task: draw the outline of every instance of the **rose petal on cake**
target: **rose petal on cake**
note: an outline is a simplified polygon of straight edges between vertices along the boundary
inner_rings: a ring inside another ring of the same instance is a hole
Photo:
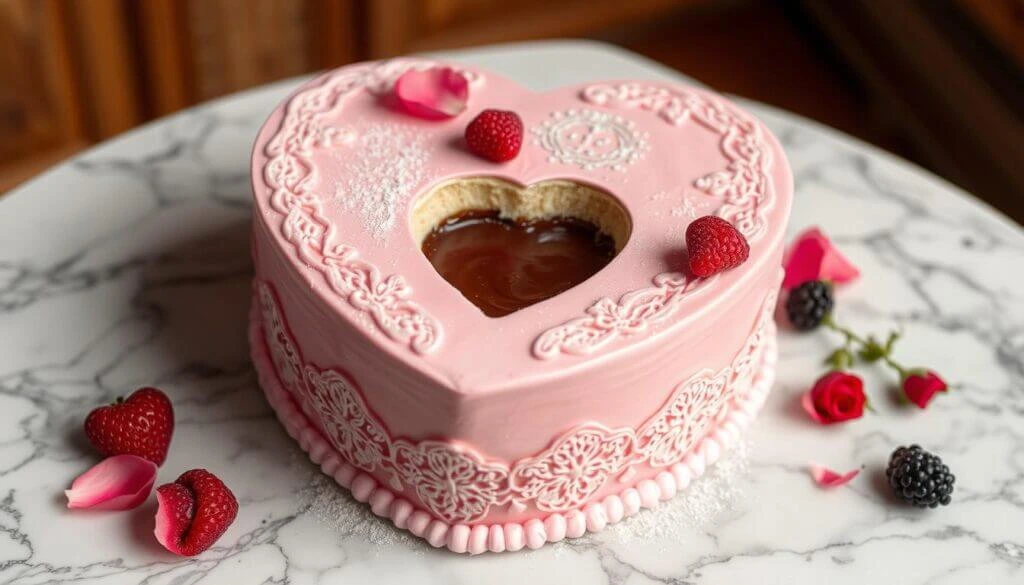
[[[809,281],[816,280],[824,280],[836,283],[845,283],[853,280],[859,276],[859,270],[835,248],[826,235],[818,227],[812,227],[799,234],[786,251],[783,261],[785,272],[785,278],[782,286],[783,290],[789,290]]]
[[[827,489],[835,488],[844,485],[853,479],[860,473],[860,469],[855,469],[844,474],[840,474],[830,469],[816,464],[812,464],[809,469],[812,477],[819,487]]]
[[[394,94],[397,104],[408,114],[428,120],[442,120],[456,116],[466,109],[469,87],[465,76],[451,68],[445,67],[437,67],[424,70],[410,70],[401,75],[396,81],[394,87]]]
[[[107,458],[75,479],[70,489],[64,491],[68,501],[68,508],[87,508],[101,510],[125,510],[135,508],[146,500],[155,482],[157,471],[157,465],[146,459],[131,454],[123,454]]]
[[[812,392],[808,391],[801,396],[801,404],[803,408],[814,422],[822,425],[829,424],[816,409],[813,401]]]

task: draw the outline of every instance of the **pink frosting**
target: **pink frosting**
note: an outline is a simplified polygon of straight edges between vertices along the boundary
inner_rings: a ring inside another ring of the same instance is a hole
[[[691,87],[633,82],[590,84],[537,95],[495,75],[463,70],[471,88],[467,112],[452,121],[428,122],[394,113],[380,98],[402,72],[434,63],[403,60],[345,67],[308,83],[273,113],[259,135],[253,152],[254,246],[260,315],[274,369],[260,375],[273,405],[303,449],[358,500],[434,545],[467,552],[514,550],[595,531],[671,496],[705,470],[751,419],[769,384],[771,367],[761,368],[774,332],[770,322],[792,192],[791,175],[780,146],[762,124],[720,96]],[[599,187],[616,197],[632,218],[632,233],[623,250],[604,270],[573,289],[501,319],[489,319],[443,280],[420,252],[407,224],[412,205],[434,185],[458,176],[491,176],[522,185],[563,178]],[[750,259],[740,267],[706,280],[683,274],[683,234],[690,220],[710,212],[731,221],[751,243]],[[475,158],[459,146],[463,126],[481,108],[513,109],[521,116],[531,136],[516,159],[500,166]]]
[[[448,523],[431,517],[429,513],[416,509],[412,503],[370,479],[361,487],[359,501],[369,501],[375,514],[390,519],[397,528],[406,530],[436,547],[445,547],[453,552],[475,554],[521,550],[524,546],[533,549],[568,538],[577,538],[588,532],[597,532],[637,513],[644,508],[655,508],[661,501],[670,499],[704,473],[709,455],[730,448],[764,403],[774,380],[777,359],[774,325],[764,339],[764,346],[751,387],[723,419],[698,445],[684,462],[677,463],[657,475],[655,481],[645,480],[637,485],[609,495],[581,510],[577,509],[520,522],[469,525]],[[254,302],[249,334],[253,357],[260,383],[270,404],[291,437],[309,436],[309,441],[300,444],[310,455],[316,450],[330,453],[332,446],[310,422],[281,383],[274,364],[267,350],[258,302]],[[337,480],[342,470],[349,470],[345,476],[369,477],[330,454],[320,465],[323,471]],[[344,486],[355,485],[339,481]]]

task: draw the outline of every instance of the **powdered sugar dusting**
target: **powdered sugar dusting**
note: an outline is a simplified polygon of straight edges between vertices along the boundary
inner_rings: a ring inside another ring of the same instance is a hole
[[[698,215],[698,211],[690,197],[689,197],[684,194],[681,205],[672,209],[672,215],[675,217],[679,217],[689,219],[695,219]]]
[[[347,490],[336,484],[333,479],[318,472],[312,472],[306,486],[300,493],[300,502],[310,516],[337,536],[338,540],[353,540],[366,543],[381,551],[399,544],[415,550],[427,550],[424,542],[405,531],[397,529],[389,520],[374,515],[367,504],[356,501]]]
[[[425,134],[406,126],[389,124],[385,125],[371,125],[361,129],[353,147],[344,151],[347,180],[336,187],[335,198],[344,208],[358,211],[363,219],[366,231],[378,239],[384,239],[395,225],[398,207],[423,183],[429,155]]]
[[[676,542],[684,540],[687,536],[708,529],[718,521],[722,514],[734,508],[736,503],[746,497],[741,486],[749,471],[750,448],[746,442],[741,441],[733,447],[701,477],[693,481],[687,488],[670,500],[662,503],[652,510],[644,510],[605,531],[607,541],[622,543],[649,542],[657,540]]]
[[[746,496],[742,488],[743,479],[749,474],[750,447],[746,442],[740,442],[726,453],[721,460],[674,498],[651,510],[644,510],[596,535],[587,535],[584,539],[595,538],[609,543],[650,545],[657,542],[668,543],[682,542],[689,536],[709,529],[728,511]],[[400,544],[421,552],[430,549],[423,541],[395,527],[386,519],[375,516],[367,505],[354,500],[347,490],[337,485],[332,478],[307,468],[309,478],[300,494],[300,504],[315,521],[325,526],[341,540],[355,539],[382,551]],[[551,545],[556,553],[574,548],[572,541]]]

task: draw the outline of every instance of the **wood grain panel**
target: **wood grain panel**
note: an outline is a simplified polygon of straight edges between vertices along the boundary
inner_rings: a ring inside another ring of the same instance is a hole
[[[190,105],[193,100],[191,57],[185,32],[185,5],[179,0],[148,0],[137,3],[138,30],[145,66],[143,74],[147,88],[148,113],[157,116],[165,115]]]
[[[93,0],[85,3],[66,0],[63,5],[74,25],[74,49],[84,96],[88,102],[86,124],[91,138],[102,139],[124,132],[143,121],[138,64],[130,38],[127,14],[121,0]]]
[[[56,3],[27,0],[10,0],[0,3],[0,158],[13,158],[53,147],[71,138],[77,138],[82,130],[69,60],[61,13]]]
[[[586,36],[609,26],[622,26],[659,16],[676,9],[712,4],[713,0],[570,0],[526,0],[519,2],[488,0],[426,0],[419,2],[400,0],[377,0],[368,3],[368,29],[371,37],[369,51],[371,58],[388,57],[410,52],[554,37]]]

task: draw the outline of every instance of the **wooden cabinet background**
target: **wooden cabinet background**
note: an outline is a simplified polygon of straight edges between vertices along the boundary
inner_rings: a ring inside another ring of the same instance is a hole
[[[429,50],[552,37],[596,37],[611,40],[692,75],[722,91],[732,92],[803,114],[882,146],[936,171],[1024,222],[1024,149],[1020,148],[1024,115],[1024,0],[828,0],[0,0],[0,194],[79,150],[155,118],[212,98],[258,85],[351,62]]]
[[[584,36],[606,27],[648,19],[680,7],[713,3],[717,0],[397,0],[0,0],[0,193],[91,143],[113,136],[148,120],[218,96],[276,80],[365,59],[393,56],[414,51],[557,36]]]

